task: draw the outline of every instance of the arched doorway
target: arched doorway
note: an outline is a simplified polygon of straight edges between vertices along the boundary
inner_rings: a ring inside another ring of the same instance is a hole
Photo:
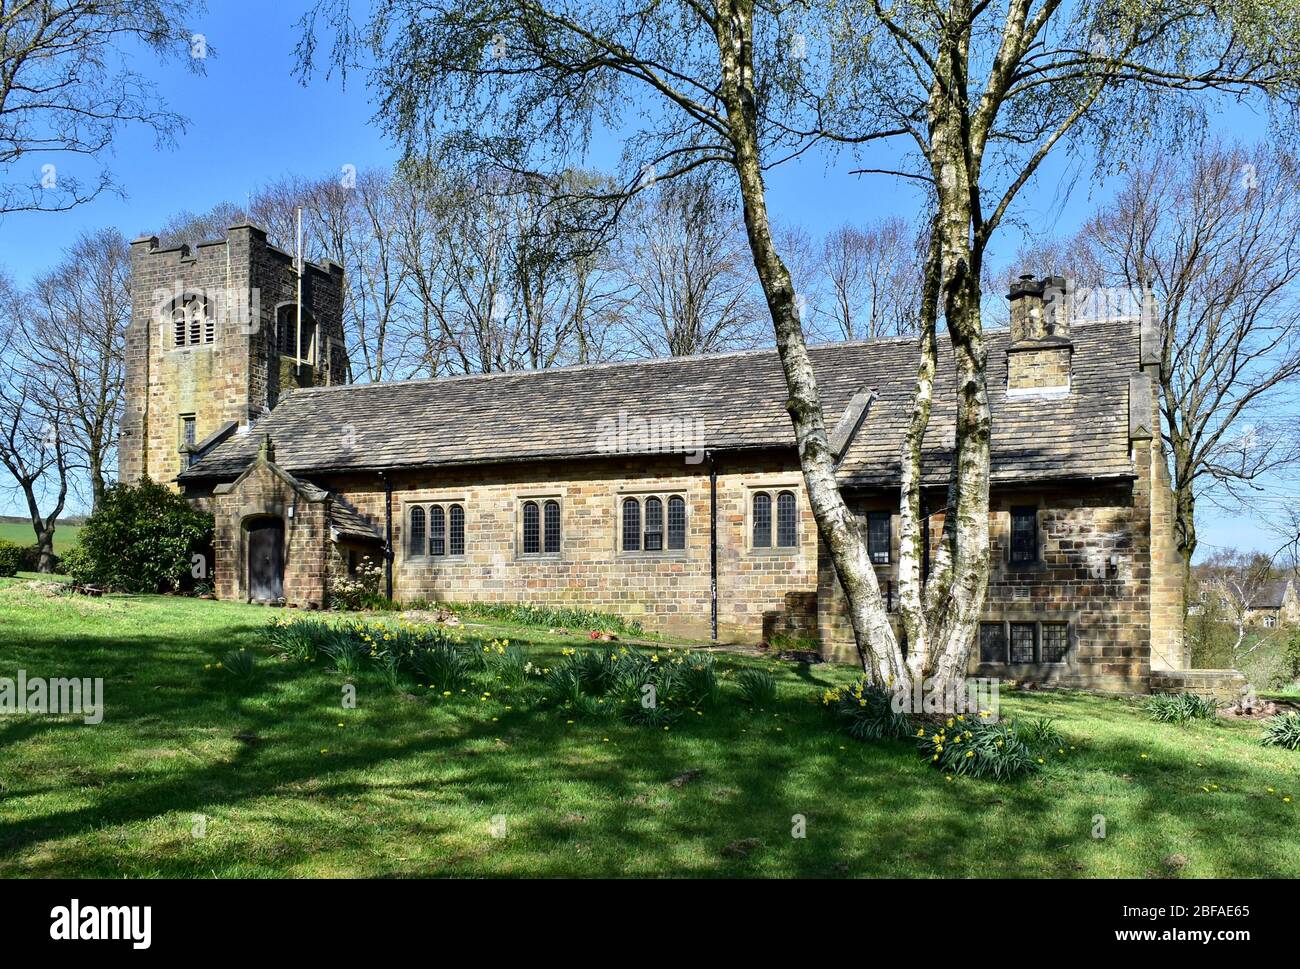
[[[284,524],[280,518],[265,517],[249,521],[246,526],[246,539],[249,599],[253,601],[274,601],[284,598]]]

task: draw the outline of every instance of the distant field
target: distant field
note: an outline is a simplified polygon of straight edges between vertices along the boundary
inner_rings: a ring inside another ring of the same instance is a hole
[[[0,538],[26,547],[35,544],[35,537],[34,532],[30,524],[23,522],[0,521]],[[76,544],[80,525],[58,525],[55,534],[55,553],[62,553]]]

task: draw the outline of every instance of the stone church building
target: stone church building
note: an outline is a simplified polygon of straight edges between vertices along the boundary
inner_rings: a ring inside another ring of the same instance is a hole
[[[841,591],[821,545],[801,479],[780,364],[774,350],[377,384],[351,384],[342,328],[343,270],[334,264],[304,266],[300,285],[293,258],[271,246],[260,228],[239,224],[218,241],[165,250],[151,237],[133,243],[133,315],[128,334],[127,408],[121,446],[121,477],[169,481],[216,516],[215,584],[221,599],[328,607],[331,585],[368,557],[382,566],[384,588],[395,600],[506,601],[578,605],[638,619],[648,628],[705,640],[756,642],[779,634],[816,639],[829,659],[855,659]],[[1025,278],[1011,291],[1012,328],[987,334],[992,420],[991,580],[977,658],[979,674],[1052,685],[1146,691],[1154,673],[1183,670],[1180,579],[1171,528],[1171,500],[1156,411],[1158,353],[1135,321],[1073,322],[1044,311],[1044,292],[1057,281]],[[896,611],[898,453],[915,377],[915,340],[889,339],[812,348],[844,494],[862,515],[882,589]],[[954,421],[952,371],[942,365],[925,455],[930,535],[939,536]]]

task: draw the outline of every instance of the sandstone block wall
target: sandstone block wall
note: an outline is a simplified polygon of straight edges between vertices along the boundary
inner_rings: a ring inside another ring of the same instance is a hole
[[[497,466],[393,475],[394,596],[403,602],[415,599],[552,603],[612,612],[642,621],[648,629],[707,640],[710,634],[710,491],[707,465],[686,463],[677,455],[652,461],[612,458],[586,462]],[[719,639],[755,643],[763,636],[763,613],[783,609],[787,594],[816,589],[817,529],[803,494],[799,470],[790,458],[718,458],[718,573]],[[619,544],[622,498],[681,495],[687,504],[687,548],[683,551],[624,553]],[[465,508],[465,555],[417,558],[409,553],[407,521],[411,506],[459,503]],[[750,501],[760,488],[773,494],[788,489],[798,496],[798,548],[753,549],[750,540]],[[520,508],[529,499],[559,501],[562,515],[562,549],[557,555],[526,555],[522,553]],[[382,482],[371,475],[312,480],[341,494],[384,531],[385,498]]]
[[[247,547],[247,523],[265,517],[278,518],[284,525],[284,593],[286,605],[316,609],[327,601],[327,586],[332,550],[329,521],[329,498],[314,500],[305,497],[265,463],[258,463],[229,490],[221,489],[206,502],[215,517],[215,585],[217,597],[224,600],[246,601],[248,597]]]
[[[980,664],[977,643],[970,670],[984,676],[1065,686],[1144,691],[1150,669],[1148,657],[1149,567],[1144,510],[1137,489],[1122,484],[1078,489],[999,491],[991,495],[989,588],[983,617],[986,622],[1069,623],[1069,649],[1064,664]],[[842,663],[858,661],[843,593],[825,552],[819,590],[820,631],[825,655]],[[1025,565],[1010,564],[1010,508],[1028,505],[1039,508],[1039,562]],[[878,579],[897,620],[897,518],[894,514],[892,564],[877,566]],[[861,510],[893,510],[893,500],[882,497],[861,499]],[[932,515],[930,529],[932,548],[941,536],[943,515]]]
[[[160,482],[170,483],[182,469],[182,415],[195,417],[195,442],[200,442],[230,420],[244,425],[262,415],[286,390],[280,378],[279,357],[274,351],[276,307],[295,301],[297,285],[291,257],[268,244],[264,231],[246,224],[230,229],[225,240],[159,250],[156,239],[146,238],[132,243],[132,314],[126,336],[125,404],[119,453],[121,481],[131,482],[146,474]],[[313,311],[328,341],[342,339],[342,269],[332,264],[325,268],[309,264],[304,279],[304,305]],[[214,341],[175,347],[170,313],[173,297],[191,293],[205,294],[215,325]],[[312,378],[322,384],[330,378],[327,367]]]

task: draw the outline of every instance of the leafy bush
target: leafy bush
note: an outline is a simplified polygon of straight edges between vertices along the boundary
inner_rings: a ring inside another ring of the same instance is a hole
[[[652,706],[645,706],[638,702],[625,706],[622,710],[622,718],[630,724],[653,729],[664,729],[674,723],[681,717],[683,712],[680,708],[659,704]]]
[[[1300,681],[1300,628],[1297,628],[1291,635],[1284,647],[1283,651],[1284,671],[1289,683]]]
[[[895,711],[892,697],[888,692],[872,686],[864,679],[849,687],[830,689],[823,692],[822,699],[823,705],[830,707],[845,730],[856,740],[897,739],[910,735],[913,731],[913,721],[907,712]]]
[[[23,549],[14,543],[0,538],[0,577],[12,577],[22,568],[23,560]]]
[[[85,575],[89,571],[89,566],[86,553],[81,545],[77,544],[70,548],[60,557],[59,566],[59,571],[63,574],[71,576],[76,580],[78,574]]]
[[[718,701],[721,692],[712,655],[670,650],[664,655],[643,653],[623,647],[605,646],[599,649],[564,649],[561,660],[541,669],[507,640],[464,639],[458,631],[443,627],[354,622],[336,625],[316,618],[279,617],[268,626],[266,637],[271,646],[285,656],[308,661],[320,654],[330,657],[335,671],[352,677],[368,667],[376,671],[391,687],[398,688],[410,674],[437,693],[462,692],[477,679],[532,693],[540,690],[544,700],[563,708],[570,717],[622,717],[630,723],[660,728],[675,722],[688,709]]]
[[[393,604],[379,592],[384,569],[368,555],[363,557],[357,567],[355,575],[337,578],[330,583],[330,609],[348,611],[378,610],[392,608]]]
[[[959,715],[946,719],[942,724],[918,729],[916,735],[919,750],[932,765],[948,774],[1005,780],[1035,772],[1038,768],[1038,761],[1029,747],[1012,725],[1004,722],[995,723],[985,718]]]
[[[135,485],[117,484],[106,491],[99,506],[83,525],[79,540],[83,554],[64,566],[79,584],[93,584],[134,593],[151,593],[185,588],[192,582],[193,555],[207,555],[212,541],[213,516],[195,509],[180,495],[146,478]]]
[[[777,689],[775,678],[768,671],[752,668],[743,669],[737,676],[736,680],[742,700],[752,706],[763,707],[771,705],[775,702]]]
[[[1195,720],[1213,719],[1218,705],[1217,701],[1212,698],[1187,693],[1183,694],[1152,694],[1145,703],[1150,720],[1162,723],[1185,724]]]
[[[1276,746],[1291,750],[1300,750],[1300,714],[1290,713],[1270,718],[1265,725],[1261,743],[1266,746]]]

